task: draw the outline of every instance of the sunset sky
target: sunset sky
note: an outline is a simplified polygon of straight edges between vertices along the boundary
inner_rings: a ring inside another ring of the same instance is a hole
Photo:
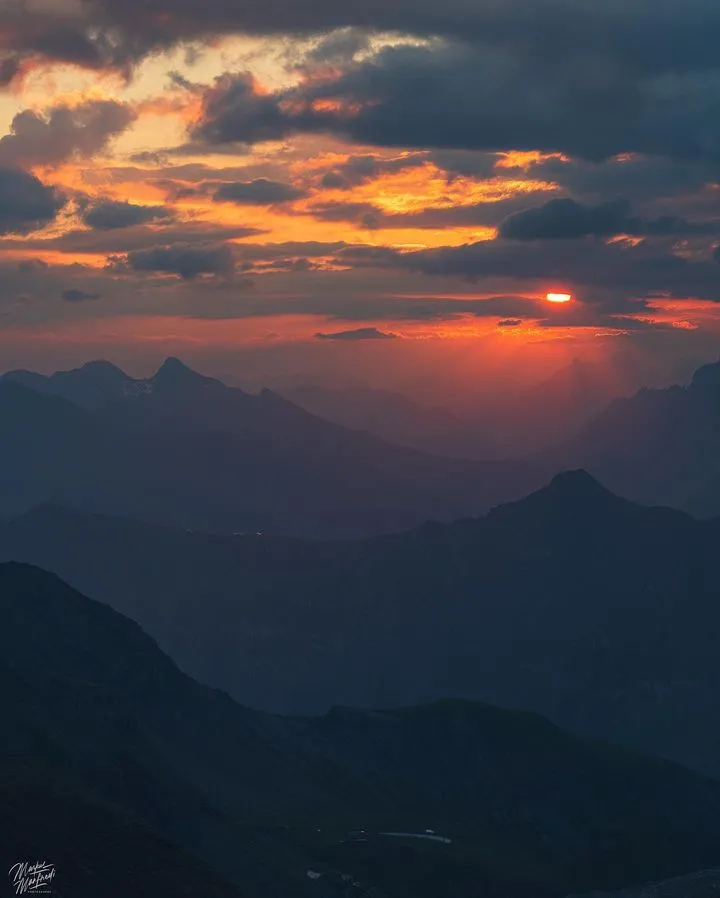
[[[440,379],[449,386],[469,377],[531,377],[580,357],[595,360],[631,354],[649,371],[671,379],[720,354],[720,3],[711,0],[263,0],[0,0],[0,301],[2,366],[50,370],[103,356],[140,373],[173,353],[210,371],[258,385],[286,376],[355,378],[409,387]],[[547,293],[572,294],[568,303],[547,302]]]

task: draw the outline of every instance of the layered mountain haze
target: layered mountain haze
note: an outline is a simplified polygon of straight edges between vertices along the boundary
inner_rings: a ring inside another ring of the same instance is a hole
[[[330,388],[310,384],[281,389],[282,394],[315,414],[343,425],[367,431],[395,443],[448,456],[483,460],[527,457],[563,443],[592,421],[613,399],[633,392],[631,372],[608,371],[604,365],[575,360],[534,385],[500,385],[494,380],[482,391],[475,393],[468,389],[470,396],[446,395],[443,405],[431,405],[392,391],[363,388]]]
[[[423,404],[403,394],[390,391],[366,388],[326,388],[315,385],[302,385],[280,390],[281,394],[296,404],[321,417],[351,428],[369,432],[398,445],[403,445],[446,456],[466,458],[489,458],[497,456],[496,436],[491,426],[475,425],[447,408]]]
[[[0,895],[55,898],[707,898],[720,896],[720,204],[720,3],[706,0],[0,0]]]
[[[678,767],[568,735],[537,716],[502,711],[479,703],[451,701],[387,713],[335,708],[322,718],[282,718],[251,711],[182,674],[135,623],[82,596],[40,569],[13,564],[0,566],[2,677],[0,709],[9,725],[0,738],[0,771],[5,779],[20,767],[36,786],[35,796],[28,789],[25,815],[69,813],[62,823],[80,834],[87,818],[102,827],[79,849],[97,876],[106,857],[103,835],[113,841],[118,862],[132,871],[137,859],[119,857],[123,849],[152,851],[153,875],[167,869],[174,877],[208,863],[221,878],[242,884],[242,893],[256,897],[344,895],[348,878],[358,893],[394,898],[435,895],[445,887],[470,897],[537,898],[691,872],[720,860],[720,784]],[[49,856],[58,845],[53,825],[34,828],[33,850]],[[14,830],[2,846],[2,859],[15,857],[27,847],[27,834]],[[168,839],[199,861],[180,861],[160,846]],[[191,877],[179,890],[159,884],[159,895],[193,894]],[[235,894],[210,880],[202,894],[218,896]],[[58,895],[87,893],[61,884],[63,869],[58,867]],[[416,839],[430,830],[446,841]],[[53,782],[47,804],[42,792]]]
[[[7,515],[18,514],[41,502],[58,502],[83,509],[216,532],[258,531],[282,534],[343,537],[401,530],[433,518],[446,519],[481,512],[500,500],[522,495],[538,478],[531,464],[516,462],[476,462],[442,458],[390,445],[377,438],[321,420],[269,390],[254,396],[192,371],[176,359],[169,359],[151,379],[121,378],[117,368],[96,362],[79,370],[47,378],[15,373],[0,381],[0,419],[5,429],[0,454],[5,488],[0,495],[0,509]]]
[[[139,621],[185,671],[254,707],[290,713],[319,713],[336,704],[389,708],[451,696],[492,701],[505,706],[538,711],[587,735],[613,740],[717,774],[720,731],[715,705],[720,669],[715,648],[720,627],[715,571],[718,524],[699,522],[675,510],[642,507],[613,495],[584,471],[559,474],[547,487],[516,503],[498,507],[485,518],[429,525],[408,533],[354,542],[307,542],[258,536],[214,537],[46,507],[7,523],[0,531],[0,557],[36,563],[54,571],[79,588]]]
[[[0,380],[13,382],[44,395],[60,397],[88,409],[96,409],[110,401],[122,399],[132,388],[131,379],[118,367],[108,362],[100,360],[86,363],[80,368],[67,371],[60,371],[48,376],[25,370],[16,370],[5,373]]]
[[[603,479],[611,488],[638,501],[671,505],[703,517],[720,516],[720,362],[698,368],[688,386],[675,386],[661,390],[646,389],[629,398],[615,401],[575,438],[548,456],[547,461],[554,466],[581,464]]]

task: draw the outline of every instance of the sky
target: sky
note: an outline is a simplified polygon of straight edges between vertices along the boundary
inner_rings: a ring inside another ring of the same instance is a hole
[[[260,386],[294,378],[369,383],[437,394],[471,385],[536,379],[578,357],[609,364],[632,357],[640,380],[670,382],[720,354],[720,8],[715,0],[316,0],[0,0],[0,366],[50,371],[102,356],[143,374],[171,353],[235,381]],[[571,303],[547,303],[552,292],[573,294]]]

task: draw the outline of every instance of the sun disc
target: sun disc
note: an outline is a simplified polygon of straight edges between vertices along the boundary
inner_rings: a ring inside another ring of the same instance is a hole
[[[564,293],[556,293],[552,292],[546,294],[546,300],[553,303],[566,303],[572,301],[572,294]]]

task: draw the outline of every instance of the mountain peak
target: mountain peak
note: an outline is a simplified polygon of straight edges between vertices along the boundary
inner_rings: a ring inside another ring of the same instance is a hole
[[[168,357],[151,379],[154,384],[164,387],[179,387],[220,385],[219,381],[196,372],[179,359],[175,357]]]
[[[167,357],[158,370],[155,376],[188,376],[186,375],[200,376],[177,357]]]
[[[585,469],[575,469],[561,472],[554,476],[550,483],[545,489],[555,496],[569,497],[575,499],[590,499],[600,496],[613,495]]]
[[[564,471],[555,475],[548,485],[520,500],[493,509],[491,515],[514,515],[521,512],[544,517],[579,512],[583,514],[587,512],[590,516],[600,511],[625,507],[632,507],[632,504],[614,494],[600,483],[584,469]]]
[[[90,375],[96,378],[100,377],[109,382],[113,382],[122,383],[129,380],[128,375],[120,368],[109,361],[100,359],[90,361],[82,365],[81,368],[68,372],[57,372],[53,377],[60,377],[72,375]]]
[[[695,371],[691,383],[691,388],[697,390],[699,389],[704,390],[720,391],[720,361],[708,364],[701,367]]]

